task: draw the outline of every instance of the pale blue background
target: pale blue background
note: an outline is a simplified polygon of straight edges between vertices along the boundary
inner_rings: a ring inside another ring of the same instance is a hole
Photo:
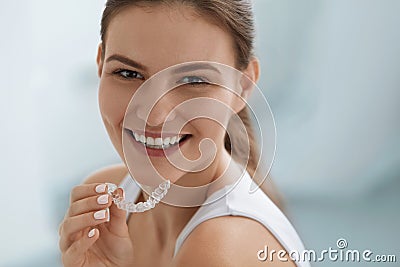
[[[400,181],[400,52],[400,1],[392,0],[274,0],[259,0],[255,2],[258,33],[257,52],[262,64],[262,77],[260,85],[269,101],[275,116],[277,128],[277,152],[272,174],[286,199],[289,216],[302,238],[307,248],[318,250],[334,247],[338,238],[346,238],[350,249],[369,249],[378,254],[396,254],[399,262],[400,217],[398,208]],[[99,39],[99,22],[104,1],[52,1],[48,0],[28,1],[1,1],[0,12],[0,76],[0,112],[1,116],[0,147],[1,176],[0,267],[32,266],[59,266],[58,241],[57,229],[65,211],[70,189],[95,169],[118,161],[118,157],[109,141],[101,121],[97,105],[97,80],[95,62],[96,49]],[[313,266],[342,266],[346,264],[326,261]],[[399,263],[387,263],[378,266],[399,266]]]

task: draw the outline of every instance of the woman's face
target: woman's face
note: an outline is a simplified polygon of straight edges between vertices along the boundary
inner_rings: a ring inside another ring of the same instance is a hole
[[[104,58],[99,50],[98,61],[100,79],[99,98],[100,111],[103,121],[113,144],[121,157],[125,161],[123,150],[122,139],[123,134],[130,137],[133,152],[139,162],[144,155],[140,150],[144,148],[143,140],[149,145],[154,145],[146,148],[152,162],[163,176],[172,173],[162,149],[157,149],[157,144],[170,142],[165,151],[180,147],[183,155],[190,160],[195,160],[200,156],[199,147],[200,141],[206,138],[212,139],[217,147],[218,151],[223,150],[225,130],[221,125],[209,119],[201,118],[189,121],[180,129],[167,126],[174,126],[174,120],[179,120],[182,114],[176,112],[167,120],[167,116],[172,109],[188,99],[201,96],[216,99],[233,107],[235,97],[225,89],[212,85],[198,84],[204,87],[199,94],[199,89],[192,85],[187,84],[170,91],[156,104],[147,118],[141,112],[139,107],[133,114],[132,123],[124,123],[124,116],[132,97],[141,85],[153,75],[171,66],[182,63],[196,61],[207,61],[220,63],[235,67],[235,57],[232,38],[230,34],[214,24],[207,22],[204,17],[199,16],[187,7],[171,8],[160,6],[152,7],[132,7],[125,9],[113,18],[108,27],[105,43]],[[201,82],[198,77],[189,76],[183,77],[186,82]],[[169,138],[160,139],[163,125],[168,130],[166,134]],[[178,142],[181,137],[182,141]]]

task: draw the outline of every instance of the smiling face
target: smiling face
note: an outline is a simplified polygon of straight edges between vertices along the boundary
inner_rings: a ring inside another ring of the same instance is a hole
[[[191,8],[182,6],[174,8],[159,5],[150,7],[129,7],[118,13],[110,22],[105,40],[105,52],[99,48],[98,61],[100,79],[99,96],[99,103],[102,118],[111,140],[121,158],[125,161],[122,136],[128,137],[132,146],[131,153],[139,163],[146,156],[142,151],[147,150],[151,161],[157,169],[164,177],[171,174],[171,164],[165,159],[165,155],[169,150],[172,154],[179,146],[183,154],[187,159],[194,160],[200,156],[199,147],[200,141],[206,138],[212,139],[218,149],[216,163],[224,147],[225,128],[209,119],[201,118],[188,121],[181,129],[176,127],[180,123],[175,123],[185,117],[183,113],[176,111],[169,114],[179,104],[196,97],[205,97],[218,100],[237,111],[242,107],[235,99],[234,94],[230,93],[225,89],[207,83],[202,76],[182,75],[178,82],[182,84],[162,97],[147,116],[140,105],[133,106],[130,119],[124,123],[124,117],[131,99],[142,84],[155,74],[172,66],[186,62],[199,61],[216,62],[235,67],[235,57],[232,37],[228,32],[195,13]],[[229,116],[228,112],[223,120],[228,121]],[[138,101],[144,105],[145,101]],[[161,130],[165,127],[162,135]]]

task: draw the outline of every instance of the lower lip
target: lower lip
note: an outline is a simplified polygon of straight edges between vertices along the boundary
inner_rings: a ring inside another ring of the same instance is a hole
[[[131,142],[136,149],[145,155],[147,155],[153,157],[165,157],[170,155],[176,151],[178,150],[178,148],[182,146],[187,140],[191,138],[191,136],[184,138],[186,139],[173,146],[169,147],[165,149],[159,149],[151,148],[147,147],[141,143],[137,142],[133,136],[130,132],[126,132],[132,142]]]

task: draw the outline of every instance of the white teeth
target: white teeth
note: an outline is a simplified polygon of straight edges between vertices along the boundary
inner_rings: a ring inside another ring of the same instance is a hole
[[[155,145],[160,146],[164,143],[163,142],[162,138],[156,138],[155,141]]]
[[[175,145],[184,137],[184,135],[180,136],[178,136],[168,137],[164,139],[160,138],[146,137],[143,135],[138,134],[132,132],[134,137],[136,141],[150,147],[160,149]]]
[[[154,145],[154,138],[150,137],[147,137],[146,144],[150,145]]]
[[[140,140],[140,135],[136,133],[134,133],[135,140],[138,141]]]
[[[163,144],[165,145],[169,145],[170,143],[170,138],[168,137],[164,139]]]
[[[177,138],[176,136],[175,136],[171,138],[170,143],[170,144],[174,144],[176,142]]]

